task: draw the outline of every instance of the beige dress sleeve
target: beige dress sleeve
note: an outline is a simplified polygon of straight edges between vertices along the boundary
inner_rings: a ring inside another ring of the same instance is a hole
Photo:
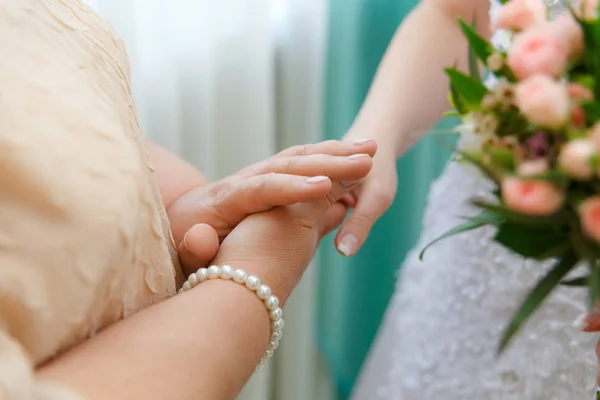
[[[120,40],[109,25],[78,0],[0,0],[0,399],[71,400],[76,396],[35,382],[34,370],[38,366],[93,335],[104,327],[175,293],[177,265],[168,223],[144,145],[130,89],[126,54]]]

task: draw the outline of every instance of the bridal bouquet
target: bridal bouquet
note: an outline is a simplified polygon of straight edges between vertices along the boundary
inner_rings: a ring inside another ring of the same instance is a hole
[[[553,266],[531,291],[517,310],[502,337],[499,350],[503,350],[523,324],[558,285],[584,286],[588,288],[590,306],[597,305],[600,298],[600,23],[597,0],[580,0],[578,8],[552,21],[548,21],[546,8],[541,0],[504,0],[493,26],[511,34],[511,45],[505,50],[497,50],[478,34],[473,24],[460,21],[460,25],[470,45],[469,74],[454,68],[445,69],[450,81],[450,96],[454,111],[463,121],[458,130],[462,135],[461,146],[457,152],[459,160],[475,165],[496,184],[494,202],[475,201],[481,212],[434,241],[487,225],[495,228],[495,241],[525,258],[554,261]],[[483,63],[498,79],[498,84],[491,89],[485,86],[479,73],[478,63]],[[568,273],[583,262],[588,266],[587,275],[567,280]]]

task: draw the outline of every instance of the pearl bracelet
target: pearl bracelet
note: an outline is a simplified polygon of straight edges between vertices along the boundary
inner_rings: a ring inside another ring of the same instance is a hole
[[[262,283],[258,277],[251,275],[249,276],[244,270],[240,269],[234,270],[231,266],[225,265],[221,267],[214,265],[207,268],[200,268],[197,272],[190,275],[179,292],[180,294],[193,288],[204,281],[217,279],[226,280],[230,280],[238,284],[243,285],[249,290],[255,293],[259,299],[263,301],[269,313],[271,324],[270,342],[265,353],[256,369],[258,370],[274,353],[278,347],[282,336],[282,331],[284,326],[283,311],[279,306],[279,300],[277,296],[273,295],[270,287]]]

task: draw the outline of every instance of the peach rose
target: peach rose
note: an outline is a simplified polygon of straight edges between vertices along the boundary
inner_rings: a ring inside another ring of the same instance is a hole
[[[596,124],[592,126],[588,134],[588,138],[595,144],[596,148],[596,149],[600,154],[600,123],[596,123]]]
[[[575,106],[572,110],[571,114],[570,123],[572,127],[580,129],[585,128],[586,122],[586,115],[584,109],[580,106]]]
[[[562,192],[550,182],[538,180],[529,180],[512,177],[505,177],[501,183],[501,191],[504,202],[509,209],[523,214],[532,215],[549,215],[559,210],[564,201],[564,196]]]
[[[554,26],[565,36],[569,47],[569,56],[571,59],[576,58],[583,52],[584,46],[584,41],[583,30],[577,21],[569,14],[564,14],[556,18],[557,19],[551,24]]]
[[[565,173],[570,177],[577,180],[588,180],[592,178],[594,174],[592,159],[597,155],[596,145],[591,141],[586,139],[577,139],[569,142],[564,146],[559,155],[558,162]]]
[[[581,220],[582,229],[585,233],[596,241],[600,243],[600,196],[592,197],[585,200],[581,203],[578,209]]]
[[[579,102],[588,101],[593,101],[593,94],[591,90],[577,83],[568,83],[567,88],[568,93],[570,98],[574,100]]]
[[[536,74],[543,74],[555,77],[559,77],[563,73],[567,66],[569,57],[569,48],[566,36],[561,32],[563,31],[548,23],[540,27],[530,29],[516,35],[513,43],[508,52],[507,63],[511,69],[519,79],[525,79]]]
[[[584,20],[594,20],[597,16],[598,4],[598,0],[580,0],[576,5],[574,9],[576,15],[580,18]]]
[[[515,100],[518,107],[530,122],[543,127],[555,129],[559,128],[567,122],[570,116],[571,106],[566,85],[556,81],[545,75],[534,75],[527,79],[518,83],[515,90]]]
[[[529,27],[541,24],[546,21],[546,8],[544,4],[541,0],[511,0],[500,8],[492,24],[493,31],[501,29],[512,31],[520,31]]]

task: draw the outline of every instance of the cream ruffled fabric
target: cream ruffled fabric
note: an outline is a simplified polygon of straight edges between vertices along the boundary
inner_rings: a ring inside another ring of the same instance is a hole
[[[78,0],[0,0],[0,399],[70,400],[76,397],[35,382],[34,368],[88,338],[102,328],[175,293],[176,258],[167,219],[146,153],[130,89],[127,56],[120,40],[109,25]]]

